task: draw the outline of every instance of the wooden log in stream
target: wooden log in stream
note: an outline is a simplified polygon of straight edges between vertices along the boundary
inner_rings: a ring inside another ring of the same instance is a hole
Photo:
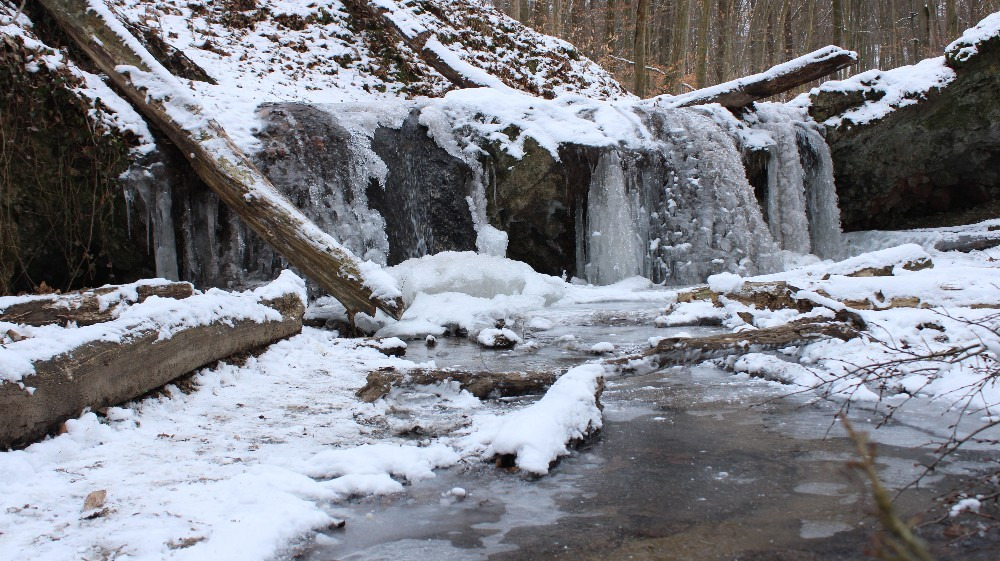
[[[219,124],[207,116],[190,94],[142,45],[101,1],[75,0],[38,0],[60,27],[143,115],[178,147],[204,182],[250,227],[303,274],[339,300],[351,315],[361,311],[373,316],[377,308],[396,318],[402,316],[403,304],[393,288],[386,290],[388,277],[374,265],[364,263],[318,227],[276,191],[269,181],[234,143]]]
[[[801,318],[783,325],[737,332],[693,337],[671,337],[662,339],[656,346],[642,353],[609,360],[608,364],[629,368],[638,362],[652,360],[657,368],[670,364],[689,364],[703,360],[747,352],[751,350],[771,350],[789,346],[798,345],[818,340],[834,338],[847,341],[858,336],[865,323],[853,312],[841,311],[832,319],[824,317],[813,317]]]

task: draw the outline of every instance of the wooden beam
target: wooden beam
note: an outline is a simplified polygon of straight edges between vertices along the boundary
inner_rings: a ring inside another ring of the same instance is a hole
[[[821,78],[853,64],[857,61],[857,53],[834,46],[828,46],[803,56],[775,66],[764,72],[676,96],[666,95],[655,97],[650,100],[655,106],[675,108],[717,103],[731,110],[739,110],[758,100],[776,95]]]
[[[310,221],[303,213],[288,202],[235,144],[218,123],[208,117],[186,89],[148,53],[100,0],[38,0],[63,30],[144,116],[175,143],[204,182],[250,227],[303,274],[339,300],[351,315],[361,311],[373,316],[377,308],[398,319],[403,313],[402,298],[383,289],[387,275],[361,263],[358,258]]]

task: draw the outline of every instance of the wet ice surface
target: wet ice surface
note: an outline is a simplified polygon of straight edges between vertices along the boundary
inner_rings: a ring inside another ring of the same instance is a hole
[[[861,559],[874,525],[862,482],[844,466],[854,457],[852,445],[832,421],[838,407],[828,403],[807,404],[805,397],[777,400],[782,388],[710,368],[673,368],[649,374],[609,380],[603,397],[605,426],[601,434],[558,464],[548,476],[534,480],[481,462],[439,472],[436,478],[414,482],[403,495],[365,499],[333,508],[334,515],[347,519],[346,527],[323,536],[307,558],[311,561],[435,559]],[[517,326],[526,342],[535,341],[535,348],[500,352],[483,350],[458,339],[440,339],[433,349],[411,342],[407,357],[416,361],[433,360],[436,365],[501,370],[552,367],[565,368],[594,357],[586,351],[598,342],[611,342],[618,353],[646,346],[648,337],[707,330],[703,328],[649,328],[656,306],[627,304],[545,310],[544,322],[525,317]],[[880,474],[886,486],[901,488],[919,474],[918,463],[932,457],[928,430],[901,424],[877,430]],[[918,489],[902,495],[898,506],[908,515],[922,510],[953,477],[981,465],[982,456],[972,452]],[[991,559],[945,548],[935,552],[939,559]],[[871,431],[870,412],[856,411],[852,416],[857,428]],[[467,493],[463,498],[452,492],[456,486]]]

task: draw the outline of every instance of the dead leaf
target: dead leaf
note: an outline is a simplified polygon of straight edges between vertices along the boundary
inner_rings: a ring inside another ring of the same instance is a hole
[[[107,495],[107,490],[98,490],[90,493],[85,499],[83,507],[83,511],[95,510],[100,508],[104,505]]]
[[[172,540],[167,543],[168,548],[176,550],[177,549],[182,549],[190,547],[206,539],[204,536],[193,536],[176,540]]]

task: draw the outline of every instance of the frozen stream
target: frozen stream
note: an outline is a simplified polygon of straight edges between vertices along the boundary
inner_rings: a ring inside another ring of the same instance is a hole
[[[803,399],[768,400],[781,394],[783,389],[711,368],[674,368],[645,375],[609,380],[604,396],[605,427],[600,435],[555,467],[549,476],[534,480],[481,463],[443,471],[436,478],[414,482],[403,495],[365,499],[335,507],[334,514],[347,520],[345,528],[329,533],[307,557],[310,561],[355,560],[592,559],[861,559],[874,526],[862,482],[844,466],[852,457],[852,446],[831,423],[836,408],[830,404],[806,405]],[[442,339],[433,350],[412,342],[407,357],[417,361],[433,359],[438,366],[485,367],[500,370],[574,364],[591,357],[582,351],[597,341],[644,346],[649,336],[710,328],[656,329],[650,325],[657,305],[627,304],[554,308],[543,313],[553,328],[523,335],[539,345],[534,350],[499,353],[482,350],[462,339]],[[930,448],[912,447],[932,439],[927,432],[897,424],[877,431],[882,480],[891,487],[902,487],[919,473],[915,463],[929,459]],[[954,484],[966,468],[977,466],[975,452],[924,483],[924,488],[904,494],[898,503],[903,513],[912,514],[926,509],[941,490]],[[937,559],[995,559],[996,537],[993,544],[975,543],[974,551],[934,544]],[[872,429],[863,412],[855,418],[857,428]],[[449,493],[457,486],[469,493],[463,500]]]

